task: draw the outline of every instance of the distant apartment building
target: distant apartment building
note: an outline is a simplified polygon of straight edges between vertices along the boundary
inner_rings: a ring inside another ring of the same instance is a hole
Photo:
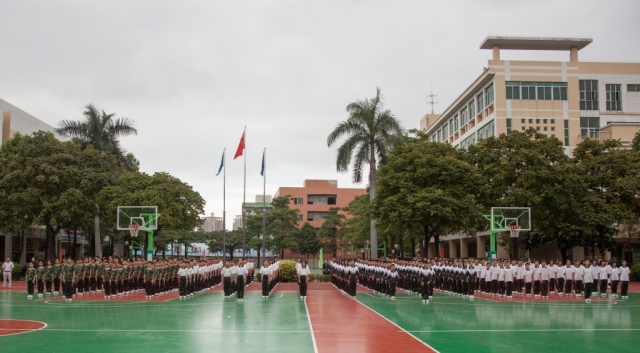
[[[242,229],[242,215],[236,215],[233,220],[233,230],[240,229]]]
[[[210,212],[210,216],[206,216],[202,218],[202,223],[200,227],[201,230],[206,232],[219,231],[223,230],[224,228],[224,224],[223,217],[215,217],[214,212]]]
[[[568,156],[576,145],[586,138],[604,139],[619,139],[624,146],[629,146],[635,133],[640,130],[640,63],[606,62],[582,62],[578,60],[578,52],[593,41],[589,38],[543,38],[497,37],[489,36],[480,44],[480,49],[492,50],[492,56],[483,72],[440,114],[427,114],[420,120],[420,129],[430,137],[431,141],[445,142],[460,148],[465,148],[485,138],[533,128],[543,134],[558,138],[563,144]],[[569,61],[541,61],[501,60],[501,50],[521,50],[568,51]]]
[[[365,188],[339,188],[337,180],[304,180],[302,187],[279,187],[274,196],[278,197],[290,195],[291,200],[289,207],[300,211],[298,226],[301,227],[305,222],[309,222],[313,227],[318,228],[322,225],[325,215],[331,213],[330,208],[335,207],[345,207],[357,196],[368,193]]]
[[[640,129],[640,63],[606,62],[582,62],[578,60],[578,52],[593,41],[589,38],[543,38],[497,37],[489,36],[482,43],[479,48],[492,50],[492,56],[483,72],[440,114],[427,114],[420,121],[420,128],[435,142],[443,142],[465,149],[485,138],[533,128],[543,134],[557,138],[563,143],[566,155],[572,155],[572,150],[586,138],[603,140],[616,138],[625,146],[630,146],[632,139]],[[488,233],[480,233],[473,237],[461,233],[440,238],[445,244],[442,250],[446,256],[473,256],[484,257],[488,248]],[[501,50],[521,50],[568,51],[568,61],[547,61],[501,60]],[[561,258],[556,246],[541,246],[531,251],[531,257]],[[582,259],[585,253],[583,248],[578,247],[571,251],[573,259]],[[498,246],[498,257],[508,257],[506,248]],[[428,257],[436,256],[432,242],[429,246]]]

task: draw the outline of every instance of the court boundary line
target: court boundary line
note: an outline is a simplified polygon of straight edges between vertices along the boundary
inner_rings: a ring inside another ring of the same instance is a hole
[[[581,329],[481,329],[475,330],[471,329],[465,330],[418,330],[406,331],[404,332],[425,333],[470,333],[501,332],[575,332],[598,331],[640,331],[640,328],[637,329],[633,328],[618,328],[614,329],[602,328],[585,328]]]
[[[314,351],[316,353],[318,353],[318,349],[315,337],[315,332],[312,325],[308,308],[306,299],[303,299],[307,316],[310,330],[311,331],[311,335]]]
[[[26,321],[39,323],[45,325],[42,327],[37,329],[21,332],[16,333],[12,333],[0,336],[1,337],[9,336],[12,335],[16,335],[34,332],[39,331],[44,329],[48,326],[47,323],[35,320],[31,320],[13,319],[0,319],[0,321]],[[25,330],[23,329],[4,329],[7,330]]]
[[[440,353],[440,352],[425,342],[419,339],[408,331],[384,316],[363,303],[359,300],[355,300],[357,302],[374,313],[393,325],[402,330],[397,332],[403,332],[412,337],[419,342],[436,353]]]
[[[280,331],[274,330],[227,330],[223,331],[219,330],[194,330],[168,329],[164,330],[146,329],[73,329],[53,328],[49,328],[44,331],[79,332],[146,332],[150,333],[159,332],[185,332],[208,333],[307,333],[313,331],[305,330],[293,330],[295,331],[287,330]]]

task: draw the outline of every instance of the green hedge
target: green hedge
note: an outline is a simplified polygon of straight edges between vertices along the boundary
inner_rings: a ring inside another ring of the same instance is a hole
[[[289,260],[280,260],[280,264],[279,277],[282,282],[297,282],[296,262]]]
[[[13,262],[14,267],[12,270],[12,279],[13,281],[17,281],[21,279],[19,278],[24,275],[22,265],[21,267],[19,263]]]
[[[631,271],[631,276],[630,280],[633,281],[640,281],[640,263],[639,263],[632,266]]]

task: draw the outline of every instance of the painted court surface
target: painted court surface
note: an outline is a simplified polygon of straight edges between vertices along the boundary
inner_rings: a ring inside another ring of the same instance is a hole
[[[637,352],[640,346],[640,293],[630,293],[630,300],[595,300],[590,304],[555,296],[547,300],[502,301],[483,296],[472,301],[437,293],[429,305],[422,304],[419,298],[400,292],[395,302],[358,288],[358,300],[350,299],[328,284],[311,284],[306,302],[298,298],[296,285],[282,283],[277,286],[270,300],[262,300],[257,282],[248,287],[244,303],[224,299],[219,288],[186,300],[177,300],[174,293],[147,302],[141,292],[116,300],[104,300],[96,295],[85,296],[70,303],[57,299],[27,300],[23,283],[14,283],[13,290],[0,290],[0,352],[11,352],[297,352],[465,352],[588,352],[592,351]]]

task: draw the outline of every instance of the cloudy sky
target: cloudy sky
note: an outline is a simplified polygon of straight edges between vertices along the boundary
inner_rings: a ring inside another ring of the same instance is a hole
[[[335,172],[335,149],[327,148],[326,137],[337,123],[347,118],[344,107],[352,101],[375,95],[376,85],[382,88],[387,108],[391,109],[407,128],[418,128],[420,119],[428,110],[425,96],[431,89],[439,95],[436,111],[443,111],[481,72],[492,53],[477,49],[486,35],[592,37],[594,42],[579,53],[581,61],[609,61],[640,62],[640,2],[636,1],[402,1],[346,0],[298,1],[21,1],[5,0],[0,3],[0,97],[53,126],[63,119],[81,119],[84,105],[91,102],[110,113],[134,119],[140,134],[123,139],[124,147],[140,159],[143,172],[167,171],[193,186],[207,200],[206,211],[222,215],[222,177],[215,177],[223,148],[227,147],[227,226],[241,209],[243,160],[231,160],[245,125],[247,129],[247,201],[262,193],[262,179],[259,175],[263,147],[268,151],[267,194],[274,194],[278,186],[301,186],[304,179],[338,179],[340,187],[352,186],[350,175]],[[568,52],[502,52],[502,59],[530,58],[568,61]]]

